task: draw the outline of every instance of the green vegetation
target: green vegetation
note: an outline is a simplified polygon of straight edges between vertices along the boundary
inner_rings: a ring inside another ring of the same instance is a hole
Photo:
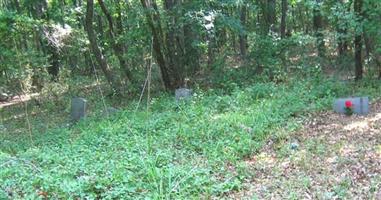
[[[0,0],[0,199],[194,199],[229,198],[247,190],[254,196],[266,198],[268,193],[250,189],[250,185],[262,189],[262,182],[258,185],[259,175],[270,177],[263,186],[281,188],[279,198],[301,199],[317,183],[323,183],[324,197],[341,198],[351,197],[354,180],[350,177],[364,177],[351,174],[340,180],[333,180],[327,174],[316,182],[310,170],[316,160],[336,160],[327,156],[336,155],[338,165],[357,164],[360,159],[350,162],[352,154],[342,155],[340,151],[358,141],[354,146],[367,148],[374,154],[374,146],[379,145],[374,134],[370,139],[374,144],[367,144],[365,140],[347,137],[341,144],[330,144],[321,129],[328,128],[332,133],[342,134],[332,121],[321,127],[307,127],[314,134],[323,133],[321,138],[303,138],[303,144],[289,135],[305,131],[307,121],[330,108],[334,98],[363,95],[371,97],[371,113],[362,121],[368,132],[378,131],[376,110],[381,90],[381,0],[114,0]],[[70,120],[71,100],[80,96],[88,101],[88,117],[76,123]],[[379,184],[380,177],[370,177],[365,181],[373,196]],[[344,118],[329,112],[326,119],[340,119],[341,126],[348,126],[352,123],[341,119],[361,119],[354,115]],[[178,102],[174,96],[181,91],[193,95],[191,100]],[[283,159],[300,168],[292,173],[285,173]],[[320,169],[339,169],[331,162],[318,162]],[[257,166],[252,161],[257,157],[266,161]],[[380,163],[375,163],[367,173],[371,175]],[[271,169],[275,176],[263,173],[263,169]],[[109,116],[106,110],[120,111]],[[335,176],[343,171],[335,170]],[[371,129],[368,124],[376,124]]]
[[[135,111],[135,104],[131,104],[130,108],[110,118],[103,119],[95,116],[69,128],[58,128],[36,137],[32,144],[28,137],[2,139],[0,159],[1,163],[0,179],[2,191],[13,199],[32,199],[40,197],[71,199],[80,198],[106,198],[151,198],[155,199],[168,198],[173,199],[196,198],[206,198],[223,195],[228,192],[240,189],[244,180],[255,175],[255,171],[248,170],[243,160],[259,150],[269,137],[275,139],[282,139],[282,133],[293,131],[298,127],[298,121],[308,112],[323,109],[330,105],[333,97],[347,94],[364,93],[376,95],[379,90],[379,82],[359,86],[318,79],[312,79],[307,81],[291,81],[286,84],[260,83],[244,88],[235,87],[229,94],[222,94],[222,90],[196,91],[191,102],[184,102],[177,105],[172,96],[166,95],[152,99],[149,111]],[[322,147],[317,144],[307,144],[309,148],[319,152]],[[342,191],[339,185],[336,189]]]

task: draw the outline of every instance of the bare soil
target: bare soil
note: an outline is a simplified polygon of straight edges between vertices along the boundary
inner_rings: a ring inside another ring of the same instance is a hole
[[[314,115],[304,122],[302,129],[280,140],[274,139],[258,154],[245,161],[255,175],[251,179],[246,181],[242,190],[228,195],[228,199],[351,199],[381,199],[381,100],[371,105],[371,113],[367,116],[345,116],[330,112],[321,112]]]

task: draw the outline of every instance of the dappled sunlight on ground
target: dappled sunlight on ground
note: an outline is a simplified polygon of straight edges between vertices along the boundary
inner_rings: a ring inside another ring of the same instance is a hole
[[[312,117],[304,123],[304,128],[293,134],[283,141],[271,142],[263,148],[261,152],[246,161],[256,175],[245,181],[245,187],[241,191],[228,195],[231,199],[248,199],[252,198],[267,199],[285,199],[289,198],[300,199],[381,199],[381,101],[371,105],[371,113],[367,116],[355,116],[350,117],[329,112],[322,112]],[[293,141],[298,141],[298,149],[290,148]]]
[[[376,151],[377,154],[379,159],[381,159],[381,144],[377,146]]]
[[[369,121],[362,121],[358,122],[355,122],[345,126],[344,129],[344,130],[353,131],[364,131],[370,128],[369,123]]]
[[[255,156],[250,160],[247,161],[247,164],[253,164],[268,165],[272,165],[276,162],[276,158],[272,155],[266,152],[263,152]]]
[[[29,133],[31,129],[36,136],[43,133],[50,128],[62,127],[62,126],[66,127],[68,123],[70,115],[69,111],[70,105],[70,98],[76,96],[82,96],[89,100],[88,115],[89,116],[96,112],[99,112],[99,107],[103,107],[103,102],[99,101],[99,96],[93,94],[98,94],[100,87],[107,88],[104,84],[91,80],[83,79],[83,82],[74,82],[71,84],[79,85],[83,85],[80,87],[64,86],[59,92],[52,95],[47,88],[45,92],[21,95],[17,95],[12,98],[12,100],[5,102],[0,102],[0,132],[4,138],[12,138],[16,135],[21,135],[24,133]],[[67,90],[67,88],[73,88],[73,90]]]
[[[344,130],[351,131],[359,131],[363,132],[368,131],[373,131],[368,129],[372,129],[374,125],[373,123],[380,123],[381,125],[381,113],[377,113],[372,117],[367,117],[362,120],[358,121],[355,121],[349,124],[344,126]]]
[[[24,113],[16,114],[12,116],[10,116],[3,118],[4,121],[15,120],[25,120],[26,115],[25,111]],[[48,113],[48,110],[46,109],[42,110],[37,111],[39,112],[36,111],[28,112],[28,117],[34,117],[34,116]]]
[[[40,96],[39,95],[39,93],[33,93],[31,94],[27,94],[18,96],[14,96],[12,99],[12,100],[5,102],[0,102],[0,109],[17,104],[24,102],[30,101],[32,98]]]
[[[347,144],[343,146],[340,150],[341,157],[342,156],[349,156],[356,152],[355,145],[351,144]]]

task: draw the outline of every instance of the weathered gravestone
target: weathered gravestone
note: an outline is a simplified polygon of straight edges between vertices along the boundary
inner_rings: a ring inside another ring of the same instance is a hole
[[[112,107],[108,107],[106,111],[110,114],[113,114],[119,112],[120,110],[116,108]]]
[[[4,102],[10,100],[10,97],[7,93],[0,91],[0,102]]]
[[[190,100],[192,96],[192,90],[190,89],[184,88],[180,88],[175,90],[175,97],[177,102],[184,100]]]
[[[8,129],[2,124],[0,124],[0,132],[5,131]]]
[[[73,98],[71,102],[71,120],[74,122],[76,122],[80,120],[81,119],[86,117],[87,107],[87,100],[83,98]]]
[[[367,115],[369,112],[369,98],[367,97],[352,97],[348,98],[342,98],[336,99],[333,106],[333,110],[338,113],[344,114],[346,113],[345,106],[345,102],[350,101],[351,101],[353,105],[352,108],[354,114],[365,115]]]
[[[108,107],[103,111],[103,115],[107,117],[117,113],[121,111],[120,110],[113,107]]]

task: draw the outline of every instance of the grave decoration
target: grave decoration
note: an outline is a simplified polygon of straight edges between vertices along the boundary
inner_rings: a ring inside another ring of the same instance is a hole
[[[336,113],[343,114],[349,116],[353,114],[363,115],[367,115],[369,112],[369,98],[367,97],[351,97],[347,98],[342,98],[336,99],[333,105],[333,109]]]
[[[345,104],[344,111],[345,109],[345,114],[349,116],[353,114],[353,105],[352,101],[348,100],[344,102],[346,103]]]

